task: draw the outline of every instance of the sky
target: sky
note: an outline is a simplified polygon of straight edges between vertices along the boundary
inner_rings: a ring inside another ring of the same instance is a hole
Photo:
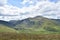
[[[13,20],[20,20],[25,19],[31,17],[32,18],[37,16],[41,16],[52,19],[60,19],[60,0],[0,0],[0,20],[8,21]]]

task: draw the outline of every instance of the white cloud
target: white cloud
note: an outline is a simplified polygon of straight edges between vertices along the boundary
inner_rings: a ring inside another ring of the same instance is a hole
[[[34,17],[40,15],[49,18],[57,19],[57,18],[60,19],[60,1],[56,3],[53,2],[51,2],[47,0],[40,0],[39,2],[36,3],[36,5],[33,6],[33,5],[30,5],[29,7],[23,7],[23,8],[20,8],[12,5],[7,5],[6,3],[8,2],[5,0],[4,2],[3,1],[0,1],[0,2],[2,2],[0,3],[1,4],[1,3],[4,4],[4,6],[0,6],[0,14],[3,14],[3,15],[15,15],[15,16],[2,16],[0,15],[1,17],[0,17],[0,20],[10,21],[9,20],[16,20],[17,19],[18,20],[24,19],[29,17]],[[26,0],[22,2],[23,4],[28,1]],[[31,3],[34,1],[31,1]],[[29,2],[30,0],[28,0]],[[27,14],[26,12],[28,12]],[[23,15],[21,15],[22,13]],[[26,13],[26,14],[25,14]]]
[[[59,14],[59,17],[60,17],[60,5],[59,6],[60,2],[54,3],[53,2],[49,2],[49,1],[43,1],[43,2],[38,3],[39,4],[39,8],[37,8],[38,9],[32,12],[38,13],[40,15],[44,16],[44,17],[47,17],[47,18],[53,18],[53,19],[57,19]],[[53,14],[55,14],[53,15]],[[46,14],[46,15],[45,14]],[[48,15],[49,15],[49,16]],[[55,15],[55,16],[54,16]],[[59,18],[60,19],[60,18]]]
[[[7,0],[0,0],[0,6],[4,6],[7,2]]]

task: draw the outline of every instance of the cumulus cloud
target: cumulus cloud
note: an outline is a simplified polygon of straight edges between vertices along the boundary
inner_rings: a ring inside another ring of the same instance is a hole
[[[5,6],[0,6],[0,20],[6,20],[4,21],[14,20],[20,20],[30,17],[34,17],[39,15],[42,16],[49,18],[56,19],[60,19],[60,0],[58,0],[55,4],[54,2],[50,2],[50,0],[25,0],[19,3],[22,3],[24,6],[23,8],[21,8],[11,5],[7,5],[7,0],[2,1],[4,0],[1,1],[1,0],[0,1],[0,5],[4,5]],[[28,2],[30,6],[28,7],[25,6],[26,4],[24,3]],[[32,4],[33,4],[33,5],[32,6]],[[8,19],[9,19],[10,20],[8,20]]]
[[[7,2],[7,0],[0,0],[0,6],[4,6]]]
[[[48,18],[57,19],[59,18],[60,20],[60,1],[56,3],[55,3],[48,1],[42,1],[36,5],[39,5],[39,9],[38,7],[37,10],[32,11],[36,13],[34,14],[39,13],[36,15],[41,15]]]

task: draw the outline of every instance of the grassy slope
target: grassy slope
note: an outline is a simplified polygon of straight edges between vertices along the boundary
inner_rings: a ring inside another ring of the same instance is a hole
[[[18,32],[14,29],[8,27],[4,25],[0,24],[0,33],[3,32],[10,32],[15,33]]]

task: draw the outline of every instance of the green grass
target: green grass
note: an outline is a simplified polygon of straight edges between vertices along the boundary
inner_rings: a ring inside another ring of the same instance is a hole
[[[10,28],[7,26],[0,24],[0,32],[9,32],[16,33],[18,31],[14,30],[16,29]]]

